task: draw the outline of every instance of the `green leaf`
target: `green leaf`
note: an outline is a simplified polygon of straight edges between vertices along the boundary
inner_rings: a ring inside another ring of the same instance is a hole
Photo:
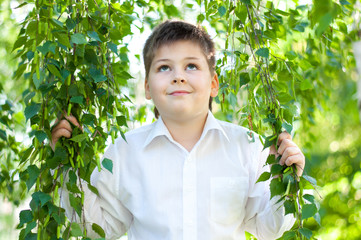
[[[39,110],[40,112],[41,104],[33,103],[32,104],[26,107],[24,113],[26,118],[26,122],[27,121],[31,118],[38,114]]]
[[[74,33],[76,34],[71,35],[71,42],[75,44],[84,44],[88,43],[88,42],[83,34],[79,33]]]
[[[95,83],[102,82],[102,81],[106,81],[107,79],[107,77],[103,75],[100,71],[100,70],[93,68],[92,67],[89,71],[90,76],[93,78]]]
[[[300,233],[308,239],[310,239],[312,236],[312,231],[306,228],[302,228],[298,230]]]
[[[96,121],[96,119],[95,115],[91,114],[84,114],[82,117],[81,122],[82,120],[82,123],[87,125],[94,126],[94,125]]]
[[[271,167],[271,173],[273,176],[277,175],[282,174],[283,166],[279,164],[273,164]]]
[[[321,218],[319,213],[317,212],[313,217],[318,224],[320,227],[321,225]]]
[[[61,28],[63,27],[63,22],[60,21],[54,18],[52,18],[51,21],[54,25],[55,23],[55,26],[57,26]]]
[[[19,217],[20,222],[19,224],[19,228],[21,228],[24,224],[29,222],[32,221],[33,217],[32,212],[31,210],[24,210],[20,212]]]
[[[98,35],[95,31],[88,31],[87,34],[90,38],[97,41],[102,42]]]
[[[99,194],[97,188],[89,184],[87,185],[89,189],[90,190],[97,195]]]
[[[296,57],[297,59],[297,54],[292,50],[288,52],[284,55],[291,61],[294,60]]]
[[[78,215],[80,217],[81,217],[82,207],[81,203],[81,199],[80,197],[76,197],[72,194],[69,194],[69,198],[70,204],[74,209]]]
[[[43,83],[45,76],[45,75],[44,71],[40,71],[39,74],[39,78],[38,78],[36,73],[34,73],[32,77],[33,81],[34,84],[36,89],[39,89],[39,86]]]
[[[79,237],[83,236],[82,230],[79,225],[79,224],[73,222],[71,225],[71,229],[70,231],[72,236],[75,237]]]
[[[69,17],[66,21],[66,26],[68,30],[69,31],[70,31],[76,27],[76,23],[74,19],[70,18]]]
[[[296,232],[294,231],[289,231],[285,232],[281,239],[284,240],[288,240],[292,239],[292,240],[296,238]]]
[[[313,178],[307,175],[303,175],[303,179],[304,179],[310,183],[315,186],[317,185],[317,183],[316,179]]]
[[[72,141],[77,142],[81,142],[85,140],[85,138],[86,140],[88,136],[87,133],[82,133],[84,134],[80,134],[75,136],[70,139]]]
[[[218,12],[220,16],[221,17],[222,17],[226,14],[227,10],[224,6],[222,6],[218,8]]]
[[[33,185],[34,185],[36,181],[39,176],[40,172],[40,169],[35,165],[31,165],[29,166],[28,166],[27,170],[26,170],[29,176],[28,181],[27,179],[26,184],[29,191]]]
[[[279,93],[278,96],[278,100],[279,100],[281,104],[285,104],[289,102],[293,99],[292,96],[291,96],[287,93]]]
[[[113,161],[111,159],[105,158],[104,158],[102,162],[102,166],[110,172],[112,173],[113,167]]]
[[[274,143],[275,145],[275,142],[277,138],[276,138],[273,136],[269,136],[265,138],[264,149],[265,149],[273,145]]]
[[[33,222],[28,223],[25,230],[25,235],[26,235],[31,232],[31,230],[35,228],[37,224],[35,221],[31,221]],[[27,237],[26,238],[27,240]]]
[[[315,197],[314,196],[309,194],[305,194],[304,196],[303,194],[303,198],[310,202],[310,203],[314,204],[315,202]]]
[[[61,33],[55,32],[53,33],[56,38],[57,38],[58,42],[68,48],[72,48],[71,47],[68,35],[64,33]]]
[[[126,118],[125,116],[118,116],[116,117],[117,123],[119,126],[127,126],[128,127],[127,123]]]
[[[134,77],[130,75],[127,71],[122,71],[119,73],[116,74],[121,78],[125,80],[132,79],[134,79]]]
[[[295,205],[294,201],[287,200],[284,202],[285,214],[285,215],[290,214],[294,214],[296,211]]]
[[[270,178],[271,174],[270,172],[263,172],[258,179],[257,182],[261,182],[266,181]]]
[[[71,97],[70,102],[81,104],[83,104],[84,100],[83,96],[73,96],[75,97]]]
[[[14,77],[14,79],[19,79],[22,75],[26,69],[27,65],[28,64],[21,64],[16,71]]]
[[[22,36],[24,37],[20,37],[15,41],[12,51],[13,51],[18,48],[22,47],[27,41],[28,36],[27,38],[27,36]]]
[[[105,233],[103,229],[98,225],[95,223],[93,223],[92,226],[92,228],[100,237],[105,238]]]
[[[199,14],[197,17],[197,23],[201,23],[205,20],[205,16],[203,14]]]
[[[14,9],[18,9],[28,4],[27,2],[23,2],[23,3],[14,8]]]
[[[32,145],[31,147],[29,147],[26,151],[22,152],[21,156],[21,160],[20,163],[22,163],[29,158],[30,154],[33,152],[34,148]]]
[[[270,164],[269,165],[277,163],[275,156],[275,155],[270,154],[267,159],[266,164]]]
[[[260,56],[265,58],[269,58],[269,49],[267,48],[262,48],[258,49],[255,53]]]
[[[44,131],[40,130],[37,130],[35,133],[36,138],[38,139],[41,144],[47,137],[47,135]]]
[[[328,28],[331,23],[333,19],[332,15],[331,13],[327,13],[320,18],[318,27],[317,27],[315,32],[318,38],[319,37],[320,37],[323,32]]]
[[[310,79],[305,79],[301,82],[300,86],[300,90],[304,91],[307,90],[312,89],[313,87],[313,85]]]
[[[240,72],[240,87],[250,82],[250,80],[249,73],[242,72],[241,74]]]
[[[293,78],[292,74],[286,69],[283,69],[282,71],[277,74],[277,78],[279,81],[283,81],[286,82],[292,80]]]
[[[111,51],[117,55],[118,55],[118,52],[117,45],[111,42],[109,42],[108,41],[107,46]]]
[[[38,46],[37,48],[44,56],[49,52],[53,52],[51,53],[55,54],[56,46],[56,44],[55,43],[50,41],[46,41],[42,46]]]
[[[54,157],[51,159],[47,161],[47,165],[51,168],[53,169],[57,167],[60,163],[66,164],[68,161],[68,155],[66,149],[62,147],[57,144],[56,149],[55,147]]]
[[[5,131],[1,129],[0,130],[0,138],[4,140],[5,141],[7,141],[7,136],[6,131]]]
[[[285,121],[282,123],[282,127],[290,134],[291,134],[293,127],[292,125]]]
[[[38,192],[33,193],[32,196],[33,200],[37,203],[40,203],[42,208],[47,202],[48,202],[52,199],[51,196],[43,192],[38,191]]]
[[[58,69],[55,65],[51,64],[47,64],[47,67],[50,72],[51,73],[55,76],[56,76],[60,79],[62,79],[62,77]]]
[[[315,215],[317,212],[317,208],[315,204],[305,204],[304,206],[303,204],[302,211],[302,219],[306,219],[311,217]]]
[[[248,5],[251,4],[251,0],[242,0],[240,1]]]
[[[340,4],[343,5],[350,5],[350,3],[346,0],[340,0]]]
[[[281,195],[285,192],[285,188],[283,183],[281,182],[279,178],[276,178],[272,179],[270,184],[271,198],[272,198],[277,195]]]

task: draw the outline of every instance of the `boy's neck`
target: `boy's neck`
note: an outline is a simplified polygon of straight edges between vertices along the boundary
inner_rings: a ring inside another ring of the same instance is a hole
[[[170,119],[164,119],[162,116],[162,119],[169,131],[174,140],[180,144],[189,152],[191,151],[200,138],[202,134],[203,130],[208,114],[208,113],[204,115],[200,115],[188,120],[189,121],[178,121]]]

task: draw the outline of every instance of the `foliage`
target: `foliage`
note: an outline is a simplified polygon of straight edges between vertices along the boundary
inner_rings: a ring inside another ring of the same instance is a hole
[[[267,179],[282,172],[284,177],[273,179],[271,185],[272,195],[279,195],[286,200],[284,204],[287,213],[296,214],[299,218],[295,230],[284,234],[283,239],[324,237],[335,239],[346,235],[348,239],[359,239],[361,235],[361,226],[356,224],[360,211],[360,161],[361,138],[355,129],[360,129],[355,98],[354,62],[350,46],[351,41],[357,39],[358,29],[350,29],[356,1],[316,1],[308,5],[299,5],[297,1],[276,3],[263,1],[191,1],[183,3],[181,8],[174,7],[171,1],[125,1],[121,2],[97,0],[93,1],[53,0],[45,2],[38,0],[25,2],[19,5],[19,10],[26,7],[32,9],[22,24],[17,40],[6,39],[6,46],[15,41],[13,52],[20,61],[12,83],[21,86],[14,91],[23,100],[24,112],[18,112],[17,102],[9,100],[7,95],[1,105],[0,144],[6,157],[1,159],[0,193],[16,205],[24,199],[26,190],[31,197],[30,208],[20,212],[20,239],[36,237],[46,239],[52,236],[67,238],[86,235],[77,224],[70,224],[58,205],[59,197],[57,189],[64,186],[75,196],[70,199],[76,213],[81,217],[82,190],[74,184],[78,179],[82,179],[89,184],[89,176],[93,169],[102,167],[112,170],[112,162],[108,159],[100,163],[99,157],[106,145],[106,139],[121,136],[131,118],[128,105],[130,97],[124,94],[129,80],[129,51],[125,38],[133,33],[136,27],[141,33],[146,25],[153,27],[164,19],[175,17],[184,19],[184,13],[197,5],[201,7],[197,21],[216,30],[218,38],[224,40],[220,57],[217,63],[221,86],[220,96],[215,99],[223,111],[215,113],[218,118],[239,123],[263,135],[265,139],[265,146],[276,143],[279,132],[283,130],[298,134],[308,160],[306,173],[317,177],[318,184],[325,187],[315,197],[302,189],[312,188],[312,178],[305,176],[298,182],[292,168],[283,168],[277,164],[273,166],[270,173],[264,173],[259,180]],[[71,140],[60,140],[54,153],[48,145],[51,128],[56,118],[61,117],[65,111],[79,118],[85,132],[76,129]],[[15,129],[24,129],[25,122],[32,127],[28,132],[32,144],[24,148],[14,137]],[[3,77],[0,82],[8,95],[13,95]],[[93,224],[94,229],[102,235],[102,230]],[[143,121],[145,115],[135,117]],[[9,57],[9,64],[14,62],[13,57]],[[340,223],[342,227],[336,227],[335,222]],[[318,226],[322,217],[322,227]],[[271,157],[269,163],[276,161]],[[66,184],[67,175],[71,176]]]
[[[58,1],[42,2],[36,1],[35,6],[25,19],[14,47],[21,61],[14,77],[19,78],[23,75],[30,85],[23,93],[25,106],[24,114],[31,127],[30,136],[33,142],[24,153],[20,161],[20,166],[28,166],[20,174],[20,178],[30,191],[35,186],[29,210],[21,211],[19,228],[23,228],[20,234],[20,239],[26,239],[33,236],[43,239],[50,238],[55,235],[67,239],[72,236],[83,235],[76,230],[76,224],[67,223],[63,210],[59,208],[57,201],[58,188],[66,188],[71,192],[70,202],[78,216],[82,217],[82,191],[74,183],[81,178],[90,185],[90,174],[96,167],[101,168],[99,154],[105,149],[108,135],[114,140],[119,133],[123,136],[122,127],[126,126],[127,110],[123,103],[130,100],[120,90],[132,76],[128,74],[127,46],[122,43],[124,37],[131,34],[130,26],[135,18],[132,5],[128,2],[121,4],[113,2],[91,1],[87,3],[72,1]],[[55,118],[62,119],[66,113],[75,116],[84,128],[84,132],[76,128],[71,139],[59,141],[54,152],[50,148],[48,139],[51,139],[51,124]],[[69,176],[69,182],[64,182],[64,176]],[[108,161],[102,165],[111,166]],[[37,233],[32,232],[37,225]]]
[[[226,39],[223,55],[223,59],[218,61],[218,65],[227,70],[219,73],[223,91],[220,98],[215,99],[222,104],[222,111],[227,119],[240,119],[240,123],[259,133],[263,134],[265,138],[265,147],[276,145],[279,133],[282,129],[291,133],[295,119],[302,123],[304,132],[312,123],[318,104],[323,103],[329,88],[324,84],[322,76],[327,73],[331,76],[339,73],[343,65],[353,67],[353,63],[349,64],[346,58],[351,55],[350,48],[350,39],[344,19],[351,16],[354,2],[315,1],[313,6],[297,5],[282,10],[276,7],[274,3],[270,1],[266,3],[258,1],[212,1],[205,3],[206,15],[198,15],[198,20],[209,19],[210,23],[217,29],[219,34],[224,33]],[[303,190],[315,187],[316,183],[313,179],[306,175],[302,176],[299,183],[291,169],[278,165],[274,158],[270,157],[266,163],[272,164],[270,173],[263,173],[258,181],[271,180],[271,196],[280,195],[281,199],[285,199],[284,205],[286,214],[293,213],[297,218],[297,225],[295,229],[284,234],[283,239],[309,239],[313,237],[312,231],[304,227],[304,223],[307,218],[308,228],[315,229],[320,225],[319,205],[312,195],[306,194]],[[243,108],[236,110],[237,103],[244,99],[241,88],[246,92],[247,104],[240,104]],[[329,64],[325,66],[320,62],[320,58]],[[346,49],[335,54],[335,49]],[[348,38],[346,43],[338,38]],[[281,178],[272,178],[281,174]],[[307,38],[301,37],[307,34]],[[355,38],[356,34],[350,34]]]

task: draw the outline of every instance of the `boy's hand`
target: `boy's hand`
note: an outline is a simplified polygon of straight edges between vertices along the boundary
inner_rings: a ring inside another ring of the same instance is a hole
[[[282,165],[286,164],[288,166],[292,166],[290,165],[295,164],[297,169],[297,176],[301,176],[303,172],[305,164],[305,157],[300,149],[292,140],[292,138],[290,134],[286,132],[284,132],[279,135],[278,142],[279,147],[278,148],[277,153],[275,147],[276,146],[271,146],[270,153],[271,154],[275,154],[276,158],[280,155],[282,155],[281,160],[280,158],[279,164]]]
[[[59,119],[57,120],[56,125],[52,130],[52,139],[50,143],[50,145],[54,152],[55,148],[55,146],[59,138],[63,137],[70,138],[72,133],[72,128],[70,124],[70,122],[81,129],[82,131],[82,128],[76,118],[72,115],[68,116],[67,114],[62,114],[60,122]],[[62,117],[65,117],[65,119],[62,119]]]

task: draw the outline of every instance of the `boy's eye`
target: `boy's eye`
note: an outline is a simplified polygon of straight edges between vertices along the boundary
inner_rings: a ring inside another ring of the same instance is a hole
[[[198,69],[196,65],[194,64],[188,64],[187,66],[187,70],[197,70]]]
[[[158,70],[161,72],[168,71],[170,69],[169,66],[165,65],[161,65],[163,66],[160,66]]]

